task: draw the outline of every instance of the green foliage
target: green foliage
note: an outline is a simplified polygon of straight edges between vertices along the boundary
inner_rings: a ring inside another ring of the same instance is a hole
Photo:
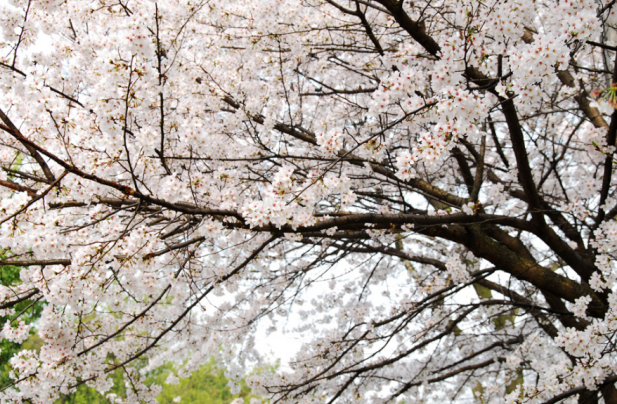
[[[485,391],[481,383],[479,381],[473,389],[472,387],[472,392],[474,396],[476,399],[476,403],[481,404],[485,404],[486,402],[484,395]]]
[[[513,324],[518,313],[518,309],[512,309],[514,310],[509,310],[500,315],[499,315],[492,319],[496,330],[500,330],[506,327],[509,322]],[[488,288],[484,286],[477,284],[472,284],[477,294],[480,299],[492,299],[492,291]]]
[[[506,327],[509,323],[514,324],[515,318],[518,313],[518,309],[512,309],[514,310],[509,310],[500,315],[499,315],[492,319],[496,330],[500,330]]]
[[[147,384],[156,384],[162,386],[162,392],[157,398],[160,404],[172,404],[174,398],[180,396],[182,404],[228,404],[235,399],[240,397],[248,404],[253,395],[243,379],[241,383],[241,390],[239,394],[233,396],[227,384],[228,380],[224,375],[224,369],[218,367],[213,359],[212,359],[189,377],[180,380],[178,384],[170,385],[165,383],[166,379],[173,370],[173,366],[169,364],[158,368],[148,375]],[[92,388],[85,385],[80,385],[75,393],[64,397],[56,404],[112,404],[105,397]],[[125,396],[124,377],[119,368],[112,376],[114,387],[109,393]]]
[[[164,383],[172,369],[168,366],[157,369],[150,377],[150,382],[163,386],[163,390],[158,397],[159,404],[171,404],[176,396],[181,396],[181,404],[228,404],[235,399],[240,397],[243,398],[245,403],[249,402],[251,397],[254,397],[243,379],[241,382],[241,392],[237,395],[232,395],[228,385],[227,387],[228,380],[224,375],[224,369],[218,368],[214,360],[210,361],[192,374],[190,378],[181,379],[177,385],[168,385]]]
[[[474,287],[479,298],[484,299],[491,299],[492,297],[492,291],[486,287],[476,283],[474,283],[473,286]]]
[[[42,344],[42,341],[34,329],[31,329],[29,338],[21,344],[14,343],[7,340],[0,340],[0,386],[5,386],[11,383],[12,379],[9,378],[10,369],[9,359],[16,353],[23,349],[38,350]],[[19,319],[29,325],[39,319],[43,308],[43,303],[27,300],[17,304],[13,307],[15,315],[7,316],[0,316],[0,328],[4,327],[7,321],[12,320],[15,316],[19,315]],[[2,266],[0,269],[0,285],[7,286],[20,283],[20,268],[15,266]]]
[[[522,368],[519,368],[516,372],[514,376],[515,376],[511,381],[506,387],[505,393],[506,395],[511,393],[515,391],[518,387],[519,386],[523,386],[524,384],[524,377]],[[519,397],[521,400],[524,396],[524,391],[521,389]]]
[[[224,369],[217,366],[213,359],[187,378],[181,379],[177,385],[170,385],[165,383],[168,376],[173,370],[173,366],[169,364],[153,371],[148,377],[148,384],[157,384],[163,387],[158,399],[161,404],[172,404],[175,397],[180,396],[182,404],[228,404],[235,399],[241,397],[247,404],[253,396],[245,381],[241,380],[241,390],[239,394],[233,396],[228,385],[228,380],[224,375]],[[21,350],[25,349],[38,351],[42,345],[43,341],[36,333],[36,327],[33,327],[27,340],[20,344],[13,343],[6,340],[0,340],[0,386],[5,386],[13,382],[9,376],[11,369],[9,361],[12,356]],[[56,404],[112,404],[106,398],[94,389],[84,384],[79,386],[74,393],[64,396]],[[14,305],[15,315],[0,317],[0,328],[16,315],[20,314],[19,319],[28,324],[36,322],[40,317],[43,307],[43,303],[27,300]],[[0,285],[7,286],[20,283],[20,268],[15,266],[1,266],[0,271]],[[125,396],[124,375],[122,369],[118,369],[110,375],[115,385],[107,394],[113,393],[121,397]]]

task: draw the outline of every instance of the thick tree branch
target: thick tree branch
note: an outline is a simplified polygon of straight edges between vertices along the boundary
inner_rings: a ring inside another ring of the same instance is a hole
[[[399,25],[417,42],[432,55],[438,57],[441,50],[441,48],[437,42],[423,30],[419,24],[411,19],[407,13],[403,9],[404,1],[388,0],[377,0],[375,1],[386,8],[394,18]]]
[[[0,108],[0,120],[7,126],[0,126],[0,128],[11,134],[24,145],[30,154],[35,160],[41,168],[45,176],[50,183],[55,181],[55,177],[45,161],[37,151],[35,147],[32,146],[31,142],[27,140],[4,112]]]

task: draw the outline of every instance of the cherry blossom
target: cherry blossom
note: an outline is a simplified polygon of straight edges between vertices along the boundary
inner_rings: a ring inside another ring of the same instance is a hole
[[[617,137],[616,87],[617,6],[613,0],[498,0],[489,3],[469,0],[218,0],[162,1],[7,0],[0,3],[0,265],[19,267],[19,276],[0,285],[0,313],[8,318],[0,337],[18,345],[35,331],[44,343],[40,349],[23,349],[10,360],[12,383],[0,390],[0,403],[51,403],[85,383],[116,403],[155,402],[161,386],[146,385],[147,372],[169,362],[175,366],[166,383],[175,384],[213,358],[224,363],[234,392],[242,378],[268,361],[259,339],[272,330],[291,333],[303,346],[275,372],[255,372],[247,379],[254,393],[273,403],[337,403],[342,402],[617,403],[617,294],[617,201],[614,174]],[[110,373],[119,368],[126,374],[126,397],[112,395]],[[28,325],[22,305],[43,304],[41,319]]]

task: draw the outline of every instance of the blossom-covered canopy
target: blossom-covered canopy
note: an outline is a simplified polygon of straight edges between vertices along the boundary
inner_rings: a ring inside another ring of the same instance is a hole
[[[0,286],[1,338],[18,344],[35,332],[44,343],[40,349],[23,349],[10,360],[12,384],[1,387],[0,402],[50,403],[84,383],[108,395],[113,370],[122,369],[127,381],[127,397],[109,396],[116,403],[154,402],[159,389],[145,384],[146,373],[169,360],[177,363],[175,379],[188,375],[213,356],[229,364],[228,376],[234,381],[262,362],[258,332],[287,329],[304,343],[294,359],[273,373],[259,371],[248,379],[253,391],[274,403],[503,403],[617,403],[617,294],[617,201],[614,174],[617,127],[617,21],[615,0],[4,0],[0,4],[0,241],[3,269],[19,267],[19,275]],[[24,321],[24,303],[44,307],[37,322]]]

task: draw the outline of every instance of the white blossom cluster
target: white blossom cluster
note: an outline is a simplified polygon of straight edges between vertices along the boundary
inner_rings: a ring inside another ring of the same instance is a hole
[[[148,372],[170,361],[176,367],[165,383],[176,384],[213,357],[225,364],[233,393],[246,373],[254,393],[273,403],[377,403],[412,402],[543,403],[558,398],[564,402],[609,400],[617,380],[617,200],[615,174],[617,85],[614,81],[617,7],[611,0],[499,0],[489,3],[472,0],[364,0],[156,0],[7,0],[0,3],[0,267],[19,275],[0,278],[1,339],[16,345],[38,337],[41,348],[20,350],[10,360],[12,385],[0,387],[0,403],[51,403],[85,383],[115,403],[155,403],[161,387],[145,383]],[[303,347],[276,371],[251,371],[266,366],[259,338],[266,330],[291,331]],[[127,379],[126,397],[112,394],[111,372],[122,367]],[[29,305],[41,310],[40,318],[26,321]]]

